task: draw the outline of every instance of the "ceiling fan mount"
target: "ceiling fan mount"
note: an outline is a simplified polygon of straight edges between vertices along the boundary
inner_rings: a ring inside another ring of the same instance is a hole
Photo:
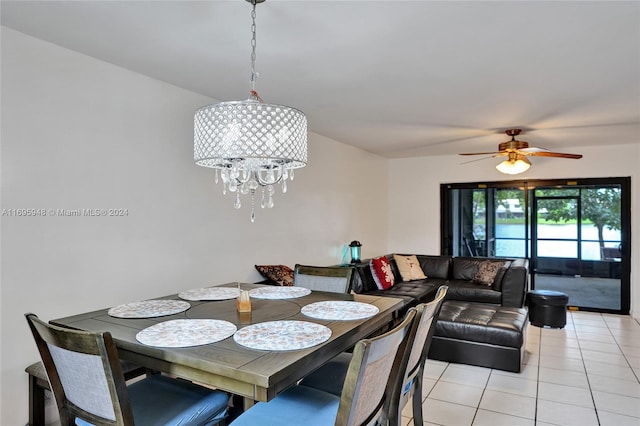
[[[509,136],[511,136],[511,140],[506,142],[500,143],[498,149],[500,151],[516,151],[520,149],[524,149],[529,147],[529,142],[516,140],[515,137],[521,133],[521,129],[509,129],[504,132]]]

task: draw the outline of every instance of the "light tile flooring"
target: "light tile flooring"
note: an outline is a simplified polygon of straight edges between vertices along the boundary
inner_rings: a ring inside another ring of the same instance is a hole
[[[640,324],[628,316],[623,316],[582,312],[567,312],[567,326],[562,330],[528,326],[525,363],[522,373],[510,373],[498,370],[428,360],[426,364],[423,397],[424,425],[478,426],[561,425],[640,426]],[[403,425],[413,425],[411,403],[403,411]]]

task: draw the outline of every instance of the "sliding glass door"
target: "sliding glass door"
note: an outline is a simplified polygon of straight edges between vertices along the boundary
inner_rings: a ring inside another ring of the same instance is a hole
[[[491,257],[521,257],[530,259],[531,288],[563,291],[569,295],[570,308],[604,312],[629,313],[630,283],[630,178],[610,178],[605,179],[585,179],[573,181],[525,181],[441,185],[442,227],[442,253],[458,256]]]
[[[562,188],[536,188],[533,192],[533,208],[537,213],[532,219],[534,225],[532,234],[533,240],[532,258],[535,262],[533,282],[536,288],[561,291],[569,295],[569,306],[608,311],[620,311],[622,305],[621,288],[622,238],[621,185],[602,185]]]

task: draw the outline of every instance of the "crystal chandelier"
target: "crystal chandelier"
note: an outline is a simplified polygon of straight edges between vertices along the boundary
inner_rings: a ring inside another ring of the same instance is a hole
[[[196,111],[194,119],[194,159],[197,165],[216,169],[215,174],[215,182],[222,180],[224,194],[228,192],[235,193],[234,207],[238,210],[241,206],[241,195],[251,195],[251,221],[255,222],[255,203],[256,191],[260,190],[260,207],[265,208],[272,208],[275,185],[281,184],[283,194],[287,189],[286,181],[294,179],[294,169],[304,167],[307,162],[307,121],[303,112],[291,107],[264,103],[254,88],[258,74],[255,67],[256,59],[256,5],[266,0],[245,0],[252,4],[251,75],[250,81],[251,87],[249,99],[242,101],[224,102],[203,107]]]

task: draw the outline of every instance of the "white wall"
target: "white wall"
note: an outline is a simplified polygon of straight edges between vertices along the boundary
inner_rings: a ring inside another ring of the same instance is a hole
[[[56,209],[109,208],[129,209],[127,217],[2,217],[0,305],[1,425],[22,425],[27,421],[27,385],[24,367],[38,358],[22,314],[31,311],[49,319],[209,284],[260,279],[252,266],[256,263],[339,263],[345,244],[354,239],[362,240],[364,258],[393,251],[439,253],[439,183],[506,179],[487,162],[479,162],[461,166],[459,156],[388,160],[310,133],[308,166],[298,172],[286,195],[277,193],[274,210],[258,210],[256,224],[249,223],[249,210],[234,211],[232,198],[221,196],[221,187],[214,185],[211,171],[192,165],[192,116],[195,109],[213,100],[52,45],[2,27],[1,60],[1,184],[3,209],[31,208]],[[523,178],[632,176],[632,210],[638,211],[640,149],[639,145],[576,149],[586,156],[580,161],[537,159]],[[632,306],[640,311],[640,250],[633,250]],[[640,229],[640,215],[634,215],[632,229]],[[639,232],[633,234],[632,247],[639,247]]]
[[[419,158],[391,160],[389,166],[389,248],[391,252],[395,251],[434,254],[440,254],[440,184],[460,182],[503,181],[512,179],[498,172],[494,167],[499,161],[492,159],[461,165],[464,160],[458,156],[439,156]],[[514,177],[519,180],[526,179],[587,178],[596,177],[632,177],[632,212],[640,211],[640,141],[621,141],[629,144],[610,145],[604,140],[602,148],[587,147],[579,148],[572,148],[570,152],[583,153],[583,158],[579,160],[558,159],[537,157],[533,159],[531,168],[525,173]],[[634,318],[640,318],[640,235],[640,214],[632,214],[631,310]],[[615,140],[615,133],[610,137]]]
[[[341,262],[344,245],[355,238],[363,242],[365,256],[386,252],[387,210],[368,207],[387,201],[387,160],[315,134],[309,134],[309,166],[298,171],[286,194],[277,193],[273,210],[258,210],[255,224],[249,222],[248,201],[239,212],[233,208],[233,199],[213,183],[213,171],[195,166],[192,159],[192,117],[196,108],[213,101],[201,96],[30,37],[2,27],[2,99],[1,160],[2,208],[64,209],[113,208],[128,209],[127,217],[2,217],[1,326],[1,425],[21,425],[27,422],[27,378],[23,368],[39,358],[22,314],[33,311],[46,320],[216,283],[260,280],[253,264],[287,263],[331,264]]]

